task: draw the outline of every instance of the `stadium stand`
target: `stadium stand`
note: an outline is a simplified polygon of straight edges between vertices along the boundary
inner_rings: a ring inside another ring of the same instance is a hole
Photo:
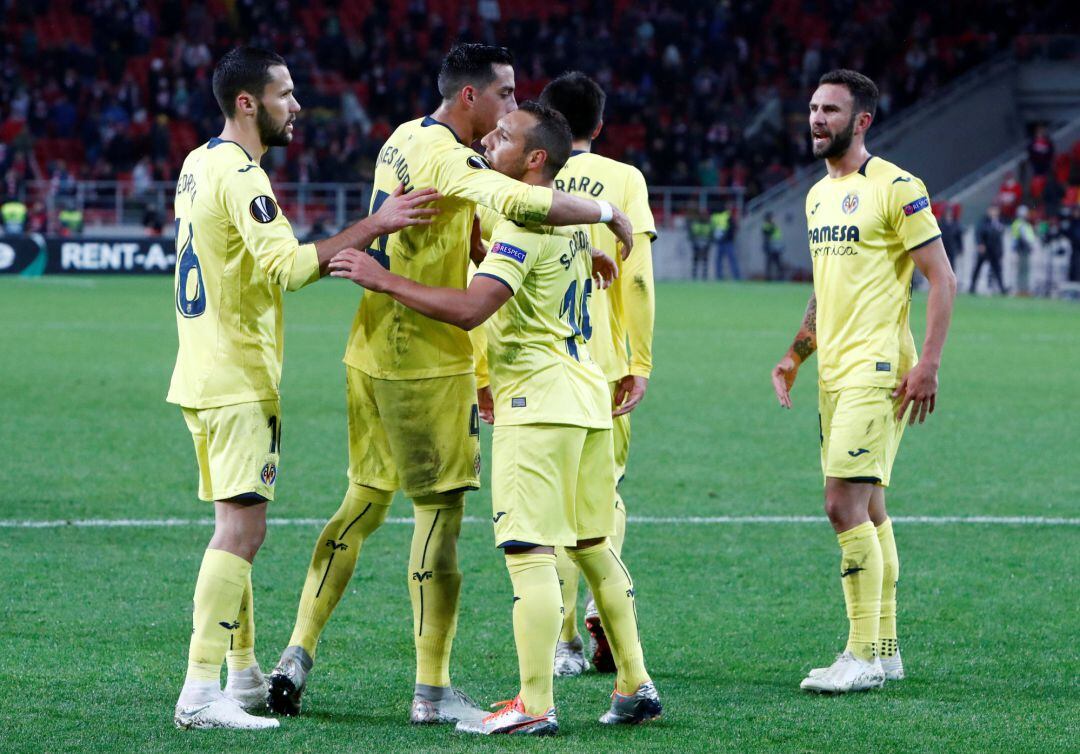
[[[375,151],[394,124],[434,108],[433,70],[447,45],[459,37],[500,42],[515,52],[520,99],[535,96],[551,76],[578,67],[597,77],[609,91],[609,128],[598,146],[606,154],[638,164],[652,185],[743,186],[750,196],[786,178],[794,168],[809,161],[803,121],[805,92],[820,72],[842,64],[863,70],[882,85],[882,120],[1007,46],[1020,29],[1013,3],[1000,1],[916,5],[883,0],[843,4],[841,14],[827,4],[794,0],[724,3],[602,1],[579,4],[525,0],[419,0],[382,4],[367,0],[313,0],[303,5],[223,0],[131,3],[121,0],[57,1],[7,6],[0,35],[6,62],[0,75],[0,130],[5,148],[0,158],[0,175],[14,169],[17,178],[50,178],[68,171],[77,179],[132,179],[135,172],[170,179],[183,154],[219,129],[219,116],[209,89],[209,72],[216,57],[239,40],[271,47],[287,56],[307,113],[286,159],[277,161],[274,179],[304,182],[368,180]],[[1042,14],[1050,18],[1060,11],[1050,2]]]

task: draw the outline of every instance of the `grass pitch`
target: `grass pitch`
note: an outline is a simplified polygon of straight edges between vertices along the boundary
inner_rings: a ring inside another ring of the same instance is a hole
[[[356,575],[323,638],[303,715],[271,733],[181,732],[171,726],[172,707],[183,677],[194,577],[210,531],[208,526],[0,528],[0,647],[0,749],[7,751],[457,751],[464,750],[667,751],[1075,751],[1080,737],[1080,656],[1075,646],[1080,530],[1076,525],[899,523],[901,643],[909,678],[875,693],[836,698],[803,695],[797,687],[807,668],[830,661],[846,637],[835,540],[826,522],[769,524],[631,523],[624,554],[636,582],[646,660],[664,699],[665,719],[647,727],[611,730],[598,725],[613,679],[593,674],[555,682],[561,735],[550,741],[468,740],[445,728],[413,728],[406,723],[414,667],[405,571],[410,527],[389,523],[365,545]],[[170,279],[45,278],[0,280],[0,520],[206,518],[212,511],[195,499],[196,472],[190,439],[176,408],[163,402],[176,350]],[[799,377],[791,413],[776,407],[767,373],[797,328],[810,289],[800,286],[664,284],[658,289],[657,366],[647,399],[634,415],[632,456],[624,493],[631,515],[652,517],[821,515],[815,376],[812,366]],[[906,434],[887,500],[893,516],[1080,516],[1080,418],[1073,380],[1080,371],[1080,309],[1057,301],[960,299],[946,353],[937,415]],[[346,462],[343,366],[339,363],[358,290],[335,280],[287,297],[283,464],[271,516],[325,519],[341,500]],[[465,577],[453,668],[454,682],[485,703],[516,692],[509,582],[487,524],[464,525],[460,556]],[[259,655],[268,670],[287,640],[317,525],[273,525],[254,569]],[[485,520],[490,509],[487,490],[469,496],[468,513]],[[916,296],[916,342],[920,341],[925,298]],[[391,515],[409,516],[408,504],[399,498]]]

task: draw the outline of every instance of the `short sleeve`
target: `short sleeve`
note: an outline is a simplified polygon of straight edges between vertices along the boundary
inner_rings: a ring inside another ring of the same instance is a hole
[[[319,278],[319,264],[314,244],[300,244],[277,202],[266,173],[255,164],[239,167],[232,165],[227,167],[220,181],[221,192],[220,200],[227,214],[243,240],[246,248],[253,254],[259,266],[271,281],[291,290],[296,290]]]
[[[537,234],[499,233],[493,235],[491,245],[485,258],[476,272],[476,276],[493,278],[501,282],[516,294],[529,271],[538,262],[539,250],[536,243]]]
[[[939,237],[941,232],[931,208],[930,200],[924,184],[916,177],[904,174],[892,179],[885,194],[886,200],[884,210],[887,223],[898,235],[905,250],[911,251]]]
[[[633,169],[627,182],[626,204],[625,211],[631,222],[634,234],[646,234],[654,241],[657,236],[656,227],[649,202],[647,185],[643,175],[639,170]]]
[[[547,218],[553,199],[553,191],[547,187],[532,186],[508,177],[492,169],[484,158],[468,147],[458,145],[453,148],[440,152],[437,157],[438,163],[436,187],[442,194],[466,199],[489,208],[509,218],[522,223],[539,223]]]

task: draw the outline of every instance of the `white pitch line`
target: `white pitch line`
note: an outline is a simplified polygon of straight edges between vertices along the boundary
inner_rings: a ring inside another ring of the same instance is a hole
[[[82,519],[60,520],[0,520],[0,528],[20,528],[31,529],[73,527],[78,528],[151,528],[197,526],[213,526],[213,518],[190,519],[178,518],[158,519]],[[895,516],[892,521],[903,524],[951,525],[956,524],[1048,526],[1080,526],[1080,518],[1017,516]],[[703,525],[738,524],[826,524],[828,519],[823,516],[756,516],[668,517],[628,516],[629,523],[636,524]],[[305,518],[268,518],[268,524],[275,526],[323,526],[327,519]],[[413,524],[413,518],[392,517],[385,520],[392,524]],[[467,516],[462,520],[466,523],[485,523],[490,519]]]

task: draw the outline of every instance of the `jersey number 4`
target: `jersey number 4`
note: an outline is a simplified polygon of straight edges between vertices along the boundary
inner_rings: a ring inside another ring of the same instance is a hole
[[[186,318],[196,318],[205,312],[207,300],[200,263],[193,245],[193,230],[190,221],[187,225],[187,238],[181,249],[177,261],[177,269],[175,299],[178,312]],[[181,221],[177,218],[176,223],[178,245]]]
[[[578,280],[573,280],[564,295],[559,314],[560,319],[564,318],[572,331],[572,335],[565,340],[568,352],[573,358],[578,359],[577,337],[582,337],[586,342],[591,338],[592,330],[588,308],[588,301],[592,291],[592,280],[588,278],[583,285],[580,298],[578,298]]]
[[[375,241],[375,246],[367,248],[368,254],[375,258],[385,269],[390,270],[390,261],[386,249],[388,239],[388,235],[381,235]],[[377,189],[373,194],[369,216],[378,212],[385,200],[389,197],[389,193]]]

